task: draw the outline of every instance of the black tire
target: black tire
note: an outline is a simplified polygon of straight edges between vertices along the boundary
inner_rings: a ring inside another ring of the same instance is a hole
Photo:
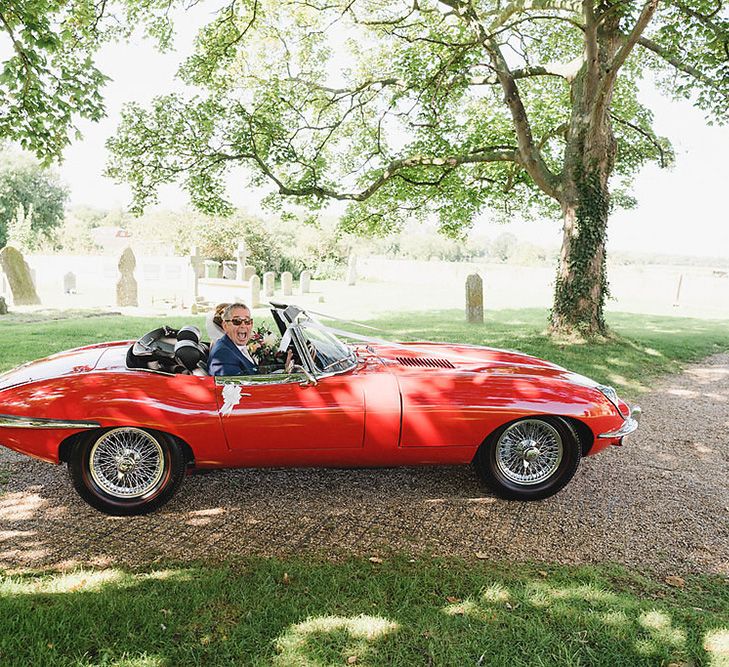
[[[112,515],[140,515],[154,511],[164,504],[177,492],[184,478],[186,463],[180,447],[172,437],[160,432],[132,427],[120,427],[101,431],[91,431],[78,443],[72,452],[68,467],[74,486],[81,497],[99,511]]]
[[[581,457],[580,441],[573,427],[567,420],[557,417],[529,417],[506,424],[490,435],[477,451],[473,464],[481,479],[500,497],[519,500],[538,500],[554,495],[572,479],[578,467]]]

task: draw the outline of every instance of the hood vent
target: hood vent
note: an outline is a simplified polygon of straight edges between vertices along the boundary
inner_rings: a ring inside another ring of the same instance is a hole
[[[422,367],[445,368],[452,369],[456,367],[447,359],[435,358],[413,357],[401,357],[399,356],[395,358],[401,365],[413,367]]]

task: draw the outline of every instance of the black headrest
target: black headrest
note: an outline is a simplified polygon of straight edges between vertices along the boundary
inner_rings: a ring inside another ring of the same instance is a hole
[[[181,328],[177,333],[177,341],[192,341],[196,343],[200,343],[201,333],[198,327],[192,325],[188,325]]]
[[[204,353],[201,345],[191,340],[179,340],[175,345],[174,351],[176,359],[186,368],[191,371],[197,368],[199,362],[203,359]]]

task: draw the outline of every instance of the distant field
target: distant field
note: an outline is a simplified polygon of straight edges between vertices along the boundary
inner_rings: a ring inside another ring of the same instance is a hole
[[[465,276],[477,271],[484,280],[485,311],[519,308],[550,308],[555,269],[548,267],[410,260],[396,260],[361,256],[358,261],[359,279],[354,287],[341,280],[312,281],[312,293],[301,295],[295,281],[293,295],[284,297],[279,288],[272,300],[286,300],[337,316],[364,319],[388,312],[439,310],[464,308]],[[612,297],[606,303],[607,311],[719,319],[729,319],[729,271],[726,267],[635,265],[610,265],[608,269]],[[41,299],[45,307],[64,309],[115,307],[116,261],[113,257],[83,258],[42,257],[29,257],[35,271]],[[136,275],[139,285],[140,313],[169,312],[172,305],[189,307],[193,299],[189,263],[183,258],[139,258]],[[209,301],[249,300],[249,289],[221,281],[200,284],[200,294]],[[63,276],[70,269],[77,273],[77,294],[63,294]]]
[[[484,300],[487,311],[507,308],[550,308],[552,301],[555,269],[551,267],[516,266],[504,264],[456,263],[368,258],[359,261],[360,273],[372,281],[373,287],[379,283],[387,284],[388,288],[370,301],[370,309],[393,303],[410,310],[463,307],[465,278],[469,273],[478,272],[484,280]],[[646,265],[608,266],[611,296],[605,305],[608,311],[691,317],[729,319],[729,272],[724,268]]]

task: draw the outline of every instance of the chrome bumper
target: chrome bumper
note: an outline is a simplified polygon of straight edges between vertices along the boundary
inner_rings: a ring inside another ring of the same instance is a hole
[[[0,415],[0,428],[5,428],[50,429],[77,429],[97,428],[101,425],[96,422],[86,421],[62,420],[41,418],[23,417],[8,415]]]
[[[621,427],[616,430],[600,434],[597,438],[622,438],[632,433],[637,430],[642,413],[640,406],[631,406],[631,412],[629,417],[624,422]]]

